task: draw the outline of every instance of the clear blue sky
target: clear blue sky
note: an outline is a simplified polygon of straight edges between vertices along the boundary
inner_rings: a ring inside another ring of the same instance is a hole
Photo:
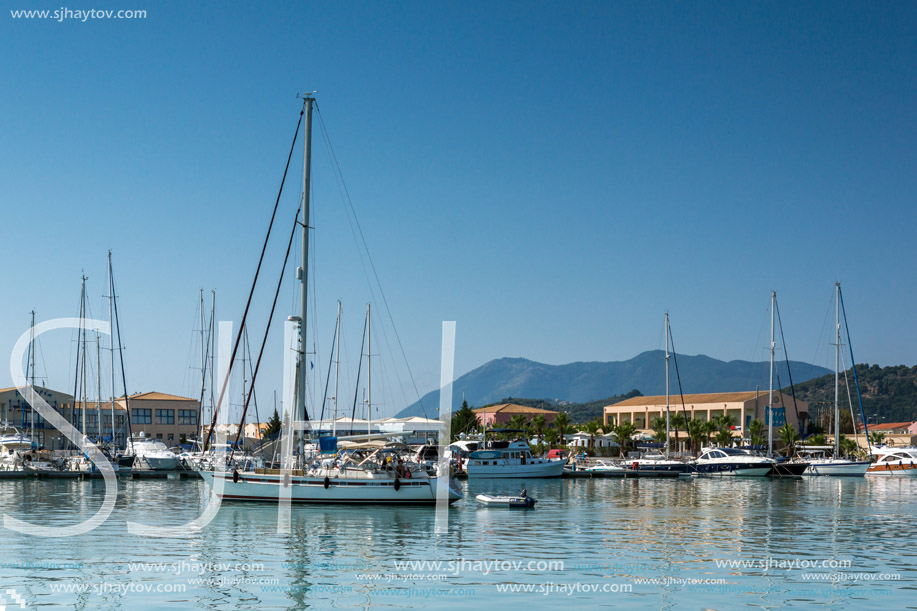
[[[917,119],[917,6],[913,3],[535,2],[387,3],[377,2],[187,3],[120,0],[68,7],[148,10],[145,20],[27,21],[0,15],[0,96],[4,295],[0,303],[0,348],[9,350],[35,308],[39,320],[77,315],[81,271],[88,273],[93,312],[102,314],[106,250],[113,249],[121,299],[130,389],[193,393],[193,345],[198,289],[217,290],[219,319],[239,319],[300,106],[294,95],[307,88],[319,90],[318,99],[421,393],[438,384],[440,321],[457,320],[457,375],[499,356],[521,356],[553,364],[581,360],[621,360],[660,346],[663,312],[670,310],[679,351],[725,359],[763,359],[769,292],[777,290],[791,358],[829,365],[825,322],[835,280],[842,280],[858,362],[915,364],[915,210]],[[314,217],[320,366],[324,372],[338,297],[344,300],[349,368],[355,366],[368,291],[323,143],[316,138]],[[45,337],[39,371],[57,389],[70,385],[73,343],[65,332]],[[273,334],[260,388],[263,396],[280,386],[280,333]],[[279,271],[279,245],[267,269],[254,324],[263,327],[269,290]],[[301,178],[299,146],[282,210],[285,235]],[[402,408],[401,391],[388,388],[381,414]],[[4,8],[60,8],[60,3],[14,0]],[[293,290],[288,279],[281,301],[281,320],[293,309]],[[0,386],[10,381],[4,364]]]

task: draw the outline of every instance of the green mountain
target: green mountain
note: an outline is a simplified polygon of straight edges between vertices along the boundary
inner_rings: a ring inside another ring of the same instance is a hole
[[[562,365],[550,365],[519,358],[504,358],[491,361],[458,378],[453,385],[453,411],[460,407],[463,397],[472,405],[479,406],[494,403],[506,397],[543,397],[550,401],[580,404],[595,401],[599,397],[615,397],[636,389],[647,395],[657,395],[665,393],[665,362],[663,350],[645,352],[629,360],[613,362],[579,362]],[[684,393],[726,392],[751,390],[768,387],[768,362],[731,361],[725,362],[702,355],[677,355],[677,365]],[[438,413],[439,394],[438,388],[398,413],[398,417],[415,416],[435,417]],[[828,369],[800,362],[790,362],[793,380],[806,380],[829,373]],[[673,360],[671,374],[673,394],[679,392]],[[788,380],[785,364],[781,364],[779,379]]]
[[[866,364],[858,364],[855,369],[863,401],[863,409],[870,423],[881,422],[896,422],[917,421],[917,366],[909,367],[903,365],[886,367]],[[796,396],[810,404],[810,415],[815,422],[819,413],[833,410],[835,379],[833,373],[795,385]],[[846,374],[850,387],[852,401],[858,424],[861,420],[853,370],[848,370]],[[842,410],[850,411],[844,373],[841,371],[839,402]],[[788,387],[784,392],[790,393]]]

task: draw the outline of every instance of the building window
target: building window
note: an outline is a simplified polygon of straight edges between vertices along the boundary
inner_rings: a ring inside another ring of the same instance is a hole
[[[171,425],[175,423],[175,411],[171,409],[156,409],[156,423],[159,424]]]
[[[174,440],[174,435],[173,433],[169,433],[168,436],[168,440],[169,442],[173,442]]]
[[[179,410],[178,421],[178,425],[197,425],[197,414],[196,410]]]
[[[160,433],[156,435],[157,440],[161,440],[163,439],[163,435],[164,434]]]
[[[152,409],[132,409],[132,416],[134,424],[152,424]]]

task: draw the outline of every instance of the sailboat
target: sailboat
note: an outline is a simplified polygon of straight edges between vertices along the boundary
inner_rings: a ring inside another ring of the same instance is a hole
[[[445,496],[450,503],[462,498],[458,485],[448,474],[430,476],[425,469],[413,469],[399,464],[396,468],[387,460],[388,456],[382,449],[358,459],[352,454],[337,459],[329,458],[304,465],[304,454],[301,450],[296,457],[298,464],[284,464],[285,469],[221,470],[199,470],[203,479],[221,499],[277,502],[287,498],[293,503],[394,504],[435,504],[442,485],[447,488]],[[310,218],[309,220],[312,116],[314,97],[309,93],[303,97],[303,113],[305,120],[302,204],[302,263],[295,276],[300,283],[300,312],[288,320],[298,325],[299,345],[296,370],[296,420],[305,420],[306,375],[308,370],[306,332]],[[290,423],[285,417],[286,443],[290,443]],[[330,445],[336,445],[336,438],[330,438]],[[300,437],[300,451],[305,441]],[[222,395],[216,405],[222,404]]]
[[[687,462],[670,458],[670,438],[671,420],[670,416],[669,367],[670,354],[669,349],[670,326],[669,313],[665,312],[665,340],[666,344],[665,353],[666,421],[666,431],[665,452],[664,456],[659,454],[649,455],[632,462],[632,468],[647,471],[668,471],[686,474],[695,470],[695,466]]]
[[[848,476],[865,476],[872,462],[845,458],[840,457],[839,394],[840,351],[841,340],[840,329],[840,305],[841,301],[840,288],[840,282],[836,282],[836,316],[835,325],[836,329],[835,342],[835,376],[834,411],[834,457],[811,458],[808,462],[808,467],[804,474],[811,475]]]

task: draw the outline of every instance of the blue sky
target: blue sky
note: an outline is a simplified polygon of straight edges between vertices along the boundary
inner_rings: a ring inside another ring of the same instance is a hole
[[[501,356],[521,356],[548,363],[624,359],[661,346],[662,313],[669,310],[679,351],[725,359],[765,359],[768,294],[777,290],[791,358],[829,366],[826,323],[835,281],[842,280],[858,362],[914,365],[915,244],[917,7],[912,3],[778,3],[548,2],[380,3],[376,2],[172,3],[123,2],[72,5],[68,8],[146,8],[146,20],[55,21],[0,19],[3,94],[0,98],[4,297],[0,302],[0,347],[11,348],[35,308],[39,320],[77,315],[81,271],[86,271],[93,313],[103,313],[106,251],[113,249],[123,318],[130,389],[193,393],[193,334],[199,288],[217,290],[218,318],[239,320],[299,110],[296,92],[314,89],[421,394],[438,384],[441,320],[457,320],[457,375]],[[343,298],[349,369],[354,369],[369,291],[325,149],[317,137],[314,151],[317,359],[325,371],[337,299]],[[72,385],[72,340],[60,331],[43,338],[39,371],[53,388]],[[380,413],[392,413],[417,397],[397,387],[398,349],[380,359]],[[257,344],[282,252],[277,240],[256,305],[252,343]],[[280,329],[273,333],[259,389],[264,397],[280,385]],[[281,211],[286,235],[301,179],[299,145]],[[281,297],[281,320],[293,309],[294,290],[288,278]],[[8,8],[60,8],[60,3],[16,0]]]

